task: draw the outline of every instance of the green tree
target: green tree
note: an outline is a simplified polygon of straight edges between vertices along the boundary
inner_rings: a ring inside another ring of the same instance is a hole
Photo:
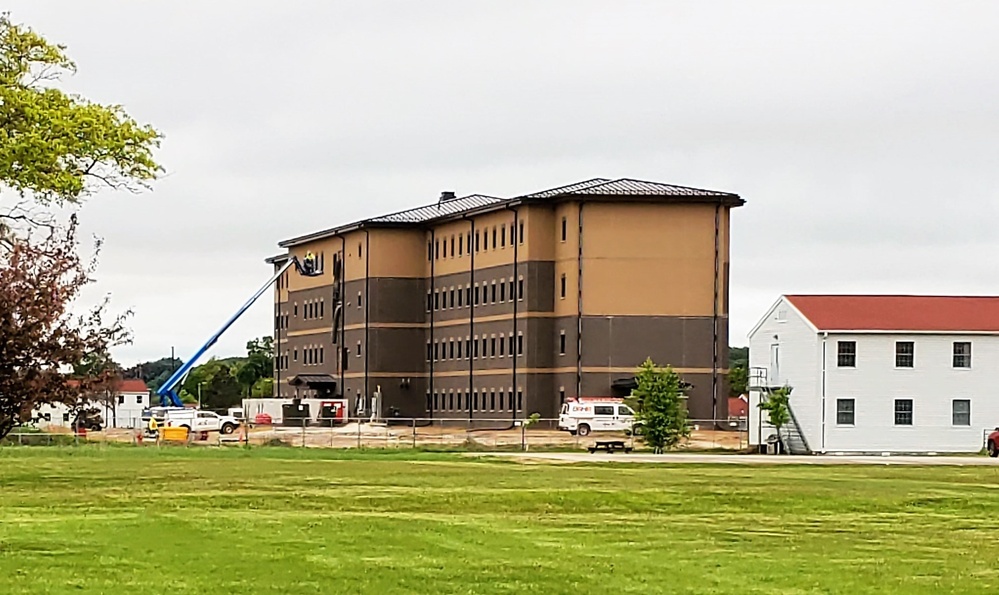
[[[790,386],[785,386],[770,392],[766,399],[761,401],[758,405],[759,409],[765,413],[767,417],[766,421],[775,428],[779,441],[780,439],[780,430],[791,421],[790,412],[789,401],[792,390]]]
[[[159,146],[161,135],[151,126],[139,124],[118,105],[102,105],[61,90],[56,86],[64,74],[75,72],[76,66],[66,55],[64,46],[52,44],[29,28],[13,23],[6,13],[0,16],[0,153],[0,180],[17,195],[42,205],[75,203],[99,187],[138,190],[156,178],[162,170],[153,158],[152,151]],[[29,215],[17,212],[24,204],[3,215],[10,220],[29,219]]]
[[[235,365],[234,375],[242,388],[244,395],[249,396],[253,393],[253,389],[260,379],[273,377],[273,340],[270,336],[248,341],[246,346],[247,352],[247,358]]]
[[[274,380],[271,376],[266,378],[261,378],[253,385],[250,396],[253,398],[269,398],[274,396]]]
[[[739,366],[730,368],[729,379],[729,396],[736,397],[747,393],[748,389],[748,370],[744,367]]]
[[[632,397],[637,406],[636,421],[640,424],[643,441],[652,448],[657,455],[667,449],[675,448],[683,438],[689,436],[690,430],[688,423],[682,379],[671,367],[661,368],[648,358],[640,367],[636,375],[637,386],[632,392]]]

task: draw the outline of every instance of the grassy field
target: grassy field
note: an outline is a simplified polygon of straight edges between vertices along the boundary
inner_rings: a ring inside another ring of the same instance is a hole
[[[239,450],[29,447],[0,449],[0,593],[604,593],[999,593],[999,470],[994,468],[661,466],[537,465],[410,452],[362,453],[292,449]]]

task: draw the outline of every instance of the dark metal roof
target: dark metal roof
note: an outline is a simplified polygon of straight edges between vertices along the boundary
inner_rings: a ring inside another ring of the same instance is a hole
[[[596,195],[607,196],[611,195],[626,196],[657,196],[680,197],[736,197],[730,193],[668,184],[623,178],[599,184],[594,184],[563,193],[569,195]]]
[[[500,198],[477,194],[441,201],[440,202],[366,220],[366,222],[379,223],[421,223],[430,221],[440,217],[459,214],[469,210],[495,203],[504,202]]]
[[[594,179],[558,187],[530,194],[524,196],[524,198],[545,198],[569,194],[574,194],[581,190],[589,187],[606,183],[612,181],[605,178],[594,178]]]

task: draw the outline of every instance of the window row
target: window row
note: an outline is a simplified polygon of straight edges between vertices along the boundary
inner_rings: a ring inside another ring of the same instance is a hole
[[[324,356],[325,348],[322,346],[310,347],[302,348],[302,363],[307,366],[320,365],[324,363]],[[298,362],[299,351],[296,347],[292,353],[292,361]]]
[[[135,400],[136,404],[144,404],[144,395],[136,395]],[[125,405],[125,395],[118,394],[118,405]]]
[[[322,299],[308,301],[303,304],[303,319],[308,320],[320,319],[324,317],[325,311],[325,298],[320,298]],[[295,306],[297,316],[297,303]]]
[[[954,399],[951,403],[951,426],[971,426],[971,399]],[[895,399],[894,404],[894,426],[913,426],[914,412],[914,401],[910,399]],[[855,399],[837,399],[836,424],[850,426],[855,425],[856,415],[856,406]]]
[[[492,411],[523,411],[523,390],[518,388],[515,401],[513,388],[505,390],[501,389],[464,390],[436,391],[426,393],[426,405],[428,411],[477,411],[481,412]]]
[[[915,368],[915,343],[911,341],[896,341],[895,346],[895,368]],[[849,368],[856,367],[857,357],[857,341],[837,341],[837,366]],[[953,368],[971,368],[972,360],[971,342],[952,342],[952,358],[951,363]]]
[[[501,249],[511,246],[520,238],[519,243],[523,244],[524,238],[524,221],[519,221],[518,226],[503,224],[493,226],[484,230],[476,230],[473,237],[472,231],[438,238],[428,242],[427,247],[428,260],[462,257],[471,254],[472,250],[476,252]]]
[[[518,333],[516,339],[512,332],[506,335],[502,334],[478,337],[478,335],[472,337],[445,339],[432,342],[428,341],[426,345],[426,361],[465,360],[492,357],[520,356],[524,356],[524,337],[522,333]]]
[[[449,309],[464,308],[473,306],[512,302],[515,296],[517,300],[524,300],[524,277],[519,277],[515,288],[514,278],[496,280],[468,285],[459,285],[454,287],[437,289],[427,292],[426,312]]]

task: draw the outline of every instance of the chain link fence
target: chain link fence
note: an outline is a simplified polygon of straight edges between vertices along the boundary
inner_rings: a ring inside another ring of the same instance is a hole
[[[513,420],[506,418],[465,420],[418,418],[398,418],[373,422],[370,418],[349,418],[318,426],[315,420],[290,420],[288,424],[245,424],[231,434],[216,432],[193,432],[181,443],[189,445],[238,445],[319,448],[415,449],[471,451],[586,450],[600,441],[620,441],[632,449],[644,448],[641,438],[627,431],[594,429],[586,435],[558,430],[558,419]],[[82,431],[75,433],[69,428],[52,427],[37,429],[18,428],[2,440],[0,444],[18,446],[67,446],[89,443],[147,446],[175,442],[141,428],[108,428],[101,431]],[[694,451],[728,450],[739,451],[749,447],[745,423],[729,420],[690,420],[690,437],[683,442],[680,449]]]

